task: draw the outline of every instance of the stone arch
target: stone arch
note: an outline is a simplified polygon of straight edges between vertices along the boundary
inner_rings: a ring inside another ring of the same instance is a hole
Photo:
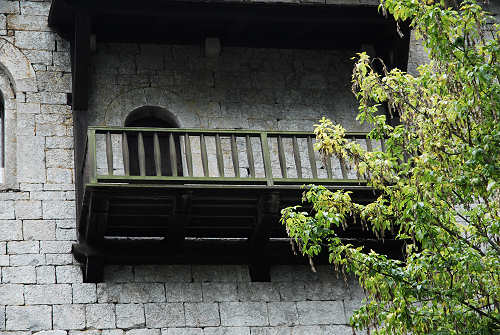
[[[138,110],[142,108],[148,107],[164,111],[172,116],[171,121],[174,120],[178,127],[189,128],[197,128],[202,126],[200,114],[201,108],[194,103],[187,102],[173,92],[160,88],[141,88],[128,91],[116,97],[106,108],[103,116],[93,115],[97,124],[101,123],[105,126],[123,126],[130,112]]]
[[[10,42],[0,37],[0,66],[9,76],[14,90],[16,94],[19,92],[33,92],[37,91],[36,78],[35,72],[28,58],[16,47]]]
[[[144,106],[138,108],[134,110],[129,113],[124,121],[124,126],[128,126],[134,123],[139,120],[144,119],[155,119],[160,120],[162,124],[166,124],[169,127],[175,128],[179,128],[180,124],[178,118],[174,114],[163,108],[156,106]]]
[[[6,39],[0,38],[0,93],[3,104],[3,132],[4,148],[3,156],[5,164],[4,171],[4,177],[0,185],[0,189],[9,189],[18,188],[17,179],[17,110],[24,107],[24,102],[19,99],[25,92],[37,92],[36,76],[35,72],[28,58],[16,47]]]

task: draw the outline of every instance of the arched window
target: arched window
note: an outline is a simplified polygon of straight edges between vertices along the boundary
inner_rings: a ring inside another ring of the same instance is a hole
[[[125,127],[154,128],[178,128],[178,123],[172,115],[167,111],[159,107],[149,106],[144,106],[135,110],[128,115],[125,121]],[[161,158],[161,170],[162,176],[173,176],[170,155],[170,146],[169,133],[158,132]],[[146,176],[155,176],[156,174],[154,155],[154,141],[152,132],[143,132],[143,137],[145,157],[145,172]],[[138,153],[138,138],[136,133],[128,133],[127,140],[129,149],[130,165],[130,175],[140,175]],[[174,138],[177,164],[177,175],[182,176],[182,163],[179,137],[174,134]]]

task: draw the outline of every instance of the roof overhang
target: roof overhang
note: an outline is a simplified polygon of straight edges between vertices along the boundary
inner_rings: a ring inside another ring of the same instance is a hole
[[[75,23],[75,14],[85,13],[91,17],[91,32],[96,35],[97,41],[114,42],[168,43],[189,44],[198,43],[206,37],[220,37],[223,46],[231,46],[331,49],[349,47],[357,47],[361,44],[392,40],[397,36],[395,22],[379,13],[377,7],[372,5],[360,5],[322,4],[270,3],[246,2],[209,2],[158,0],[135,1],[131,0],[53,0],[48,23],[64,36],[72,39]]]
[[[334,4],[316,3],[309,4],[287,3],[231,2],[159,0],[53,0],[49,17],[49,25],[57,31],[62,37],[71,40],[73,48],[73,81],[77,85],[87,79],[83,72],[87,68],[90,52],[89,48],[91,36],[95,36],[97,42],[164,43],[169,44],[200,44],[208,37],[218,37],[223,47],[232,46],[266,48],[309,49],[334,49],[345,48],[360,50],[365,45],[370,45],[377,52],[375,56],[383,58],[389,67],[397,66],[406,70],[409,41],[409,29],[402,24],[400,29],[404,34],[402,39],[397,30],[397,24],[392,18],[383,16],[375,5],[347,5],[346,1],[336,0]],[[85,93],[81,94],[73,90],[73,106],[86,110]]]

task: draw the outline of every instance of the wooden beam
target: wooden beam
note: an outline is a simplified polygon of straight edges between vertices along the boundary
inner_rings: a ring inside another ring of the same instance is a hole
[[[82,110],[86,111],[88,108],[89,86],[90,56],[90,45],[91,23],[91,19],[89,14],[85,12],[79,12],[75,14],[74,29],[74,36],[72,52],[73,52],[72,59],[72,83],[73,99],[72,97],[73,110],[82,111]]]
[[[185,228],[189,220],[191,208],[192,192],[187,192],[183,192],[178,195],[176,201],[173,218],[168,222],[167,232],[167,236],[166,241],[168,246],[171,251],[178,252],[182,251],[185,237]]]
[[[270,275],[270,263],[268,255],[267,247],[269,240],[272,225],[279,219],[280,206],[280,197],[278,192],[266,192],[260,197],[257,212],[257,220],[255,228],[248,242],[249,244],[249,269],[252,282],[253,281],[264,282],[268,282],[271,280]]]

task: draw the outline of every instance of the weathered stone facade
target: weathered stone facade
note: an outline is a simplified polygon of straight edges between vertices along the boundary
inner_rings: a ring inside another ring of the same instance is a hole
[[[81,269],[70,253],[76,237],[73,147],[71,108],[67,103],[71,87],[71,71],[69,43],[55,34],[46,24],[51,1],[0,0],[0,92],[5,103],[6,167],[4,183],[0,186],[0,335],[124,335],[278,335],[351,334],[348,318],[364,296],[354,280],[345,283],[326,267],[320,267],[317,274],[312,273],[308,267],[274,266],[271,272],[271,283],[250,282],[247,266],[190,265],[174,266],[108,266],[105,270],[105,282],[97,284],[82,283]],[[350,92],[351,57],[356,50],[325,51],[225,48],[217,58],[204,58],[201,47],[135,44],[98,44],[92,60],[91,92],[89,113],[91,125],[123,125],[126,115],[136,108],[147,105],[163,107],[177,117],[180,127],[235,128],[291,130],[309,130],[319,117],[328,116],[351,130],[361,130],[355,121],[356,104]],[[326,0],[326,3],[358,4],[375,3],[371,0]],[[414,70],[417,59],[410,57],[410,68]]]

